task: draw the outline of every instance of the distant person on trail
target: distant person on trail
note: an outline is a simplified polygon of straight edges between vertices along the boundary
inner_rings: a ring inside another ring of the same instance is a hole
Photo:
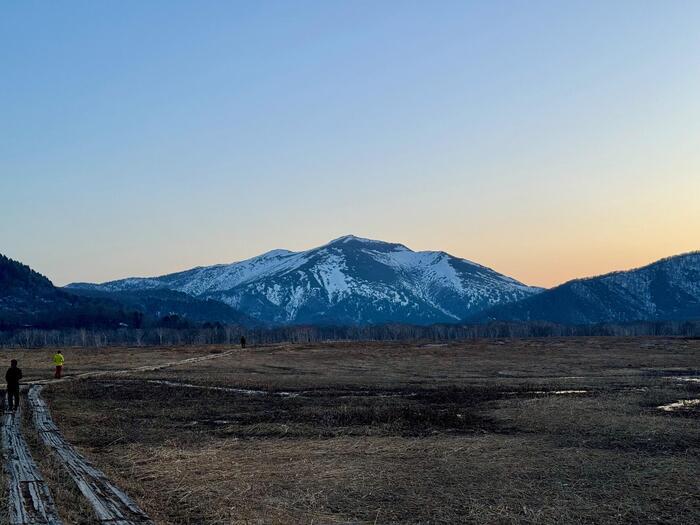
[[[63,368],[65,360],[60,350],[57,350],[53,357],[53,361],[55,366],[55,370],[54,379],[60,379],[61,377]]]
[[[6,371],[7,394],[8,410],[15,411],[19,405],[19,395],[20,381],[22,378],[22,371],[17,366],[17,360],[13,359],[11,362],[11,367]]]
[[[243,336],[241,336],[240,341],[241,348],[245,348],[246,346],[246,338]]]

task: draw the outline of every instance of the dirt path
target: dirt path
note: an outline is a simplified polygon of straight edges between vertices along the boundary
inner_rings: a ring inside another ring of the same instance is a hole
[[[238,350],[233,349],[225,352],[129,369],[80,373],[62,378],[28,382],[29,390],[28,398],[32,411],[33,422],[41,440],[56,456],[76,484],[78,488],[94,509],[100,523],[115,525],[144,525],[154,523],[127,494],[111,483],[104,473],[95,467],[63,438],[40,394],[43,385],[58,383],[80,379],[158,370],[171,367],[226,357]],[[62,525],[54,501],[21,433],[21,413],[19,409],[16,413],[6,412],[2,420],[2,446],[5,471],[8,477],[8,500],[10,525]]]
[[[31,385],[46,385],[81,379],[92,378],[115,375],[122,375],[139,372],[155,371],[171,367],[200,362],[229,356],[238,351],[238,349],[234,349],[219,353],[185,359],[178,361],[172,361],[155,365],[149,365],[128,369],[88,372],[81,373],[72,375],[68,375],[60,379],[49,379],[30,381],[24,384]]]

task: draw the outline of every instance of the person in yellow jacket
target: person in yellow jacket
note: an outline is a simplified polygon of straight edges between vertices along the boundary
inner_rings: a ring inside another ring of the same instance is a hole
[[[65,360],[60,350],[57,350],[53,357],[53,361],[55,365],[55,373],[54,377],[57,379],[61,378],[63,368]]]

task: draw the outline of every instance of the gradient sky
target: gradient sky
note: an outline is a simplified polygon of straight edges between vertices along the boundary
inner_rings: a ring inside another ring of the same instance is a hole
[[[32,266],[59,284],[165,273],[195,266],[240,260],[274,248],[307,249],[348,233],[407,244],[412,249],[441,249],[488,266],[530,284],[550,286],[572,278],[642,265],[661,257],[700,248],[700,1],[647,1],[435,1],[116,1],[4,2],[0,5],[0,252]]]

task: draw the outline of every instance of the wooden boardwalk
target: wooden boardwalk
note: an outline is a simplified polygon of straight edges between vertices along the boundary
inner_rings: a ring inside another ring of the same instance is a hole
[[[46,405],[40,396],[42,385],[83,379],[150,371],[226,357],[237,351],[233,349],[225,352],[129,369],[89,372],[73,375],[60,379],[49,379],[30,382],[28,398],[34,426],[41,441],[58,459],[76,484],[79,490],[92,506],[100,524],[121,525],[153,525],[152,521],[129,496],[109,481],[105,474],[95,467],[66,441],[55,424]],[[1,439],[2,453],[8,488],[8,507],[9,525],[63,525],[59,517],[50,491],[33,459],[21,432],[21,413],[19,409],[14,413],[6,411],[2,417]],[[0,411],[3,405],[4,395],[0,402]]]
[[[99,523],[107,523],[117,525],[141,525],[154,523],[150,519],[127,494],[110,482],[104,473],[95,467],[83,456],[74,449],[63,437],[55,424],[45,403],[40,396],[42,386],[31,386],[28,396],[32,409],[34,425],[42,442],[55,454],[77,486],[80,491],[94,509]]]
[[[39,470],[32,457],[26,442],[21,433],[21,408],[14,412],[5,412],[2,418],[2,446],[4,466],[7,477],[8,490],[9,520],[10,525],[31,525],[40,524],[61,525],[52,496]]]

